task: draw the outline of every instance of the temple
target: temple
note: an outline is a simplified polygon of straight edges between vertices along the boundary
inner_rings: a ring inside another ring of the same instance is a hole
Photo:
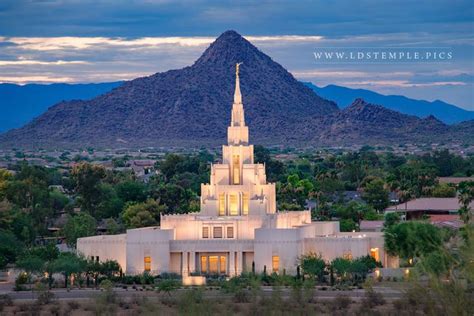
[[[324,259],[329,261],[337,257],[354,258],[371,255],[385,267],[398,267],[398,260],[388,256],[384,250],[383,234],[379,232],[363,232],[343,233],[339,231],[339,221],[312,222],[310,210],[294,211],[277,211],[275,183],[267,183],[265,170],[265,166],[254,162],[254,148],[249,143],[249,130],[245,123],[245,115],[240,87],[239,70],[240,64],[236,64],[234,101],[232,106],[231,121],[227,133],[227,144],[222,147],[222,163],[211,165],[210,182],[201,185],[200,212],[175,215],[161,215],[160,227],[150,227],[127,230],[125,234],[87,237],[78,239],[77,250],[87,257],[99,261],[116,260],[126,274],[139,274],[146,272],[157,274],[167,272],[180,274],[184,276],[198,274],[202,275],[217,274],[232,276],[251,270],[295,274],[301,256],[310,253],[320,254]]]

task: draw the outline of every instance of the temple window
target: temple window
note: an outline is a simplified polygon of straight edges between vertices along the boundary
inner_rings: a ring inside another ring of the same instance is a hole
[[[220,256],[219,259],[220,269],[219,269],[221,274],[225,274],[227,269],[225,268],[227,268],[226,261],[226,256]]]
[[[217,227],[213,227],[213,238],[223,238],[223,228],[220,226],[215,226]]]
[[[147,272],[151,271],[151,257],[149,256],[145,256],[144,259],[144,271]]]
[[[238,215],[239,212],[238,211],[239,206],[238,203],[238,196],[235,194],[231,194],[229,197],[229,211],[230,215],[234,216]]]
[[[228,226],[227,229],[227,238],[234,238],[234,230],[232,226]]]
[[[234,155],[233,158],[233,184],[236,185],[240,184],[240,160],[239,155]]]
[[[352,260],[352,255],[351,251],[348,251],[343,253],[343,258],[348,260]]]
[[[217,274],[218,272],[218,256],[209,256],[209,273],[213,274]]]
[[[223,193],[222,192],[219,196],[219,216],[225,216],[225,194]]]
[[[202,230],[202,238],[209,238],[209,227],[203,227]]]
[[[201,272],[203,273],[207,273],[207,256],[201,256]]]
[[[370,256],[376,260],[376,261],[380,261],[379,254],[379,249],[377,248],[371,248],[370,251]]]
[[[248,215],[249,209],[249,195],[247,193],[243,193],[242,198],[242,215]]]
[[[279,269],[279,263],[280,261],[279,256],[272,256],[272,272],[277,273],[278,273]]]

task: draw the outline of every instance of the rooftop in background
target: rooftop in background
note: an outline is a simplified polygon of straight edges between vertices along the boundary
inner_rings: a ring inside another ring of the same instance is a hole
[[[388,207],[385,211],[457,211],[461,206],[459,202],[458,198],[419,198],[404,203]],[[471,202],[470,206],[474,208],[474,202]]]
[[[384,221],[383,220],[377,221],[379,220],[371,220],[373,221],[367,220],[362,220],[360,223],[360,230],[361,232],[372,231],[381,231],[383,228]]]
[[[474,181],[474,177],[438,177],[438,179],[439,183],[456,184],[458,184],[462,182],[470,181]]]
[[[442,214],[444,215],[430,215],[429,221],[434,225],[440,227],[445,227],[449,228],[458,229],[463,226],[463,221],[461,220],[459,215],[446,215]]]

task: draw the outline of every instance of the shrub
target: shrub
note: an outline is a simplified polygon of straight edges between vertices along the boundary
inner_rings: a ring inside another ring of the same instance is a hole
[[[334,306],[336,309],[343,310],[347,309],[350,305],[351,303],[351,299],[346,295],[342,294],[337,296],[336,297],[334,300]]]
[[[46,305],[52,302],[55,297],[54,293],[50,292],[47,287],[43,284],[42,283],[38,283],[35,287],[35,291],[37,292],[37,303],[41,305]]]
[[[79,307],[79,303],[75,301],[70,301],[67,303],[70,310],[77,310]]]
[[[235,291],[233,299],[235,303],[246,303],[250,302],[250,296],[247,290],[241,287],[242,288],[237,289],[237,291]]]
[[[14,290],[17,291],[23,291],[27,289],[25,285],[28,281],[28,275],[25,273],[20,273],[16,279],[15,280],[15,285]]]
[[[157,290],[159,293],[163,292],[171,296],[171,293],[179,288],[180,284],[181,283],[177,280],[173,279],[165,279],[163,280],[162,280],[158,283]]]
[[[51,306],[49,310],[50,314],[55,316],[59,316],[61,313],[61,308],[59,304],[55,304]]]
[[[375,291],[374,291],[372,287],[368,287],[365,292],[365,293],[364,297],[362,301],[362,305],[371,308],[380,305],[384,305],[386,302],[382,294]]]

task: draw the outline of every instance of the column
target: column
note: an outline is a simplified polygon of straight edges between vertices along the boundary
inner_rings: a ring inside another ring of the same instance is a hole
[[[242,273],[243,269],[243,255],[242,251],[238,251],[237,254],[237,262],[236,267],[237,275],[240,275]]]
[[[193,273],[196,272],[196,253],[193,251],[189,253],[189,273]]]
[[[182,252],[182,276],[187,276],[188,274],[188,252]]]
[[[236,272],[235,265],[235,253],[234,251],[230,251],[229,254],[229,276],[231,277],[235,276],[235,270]]]

